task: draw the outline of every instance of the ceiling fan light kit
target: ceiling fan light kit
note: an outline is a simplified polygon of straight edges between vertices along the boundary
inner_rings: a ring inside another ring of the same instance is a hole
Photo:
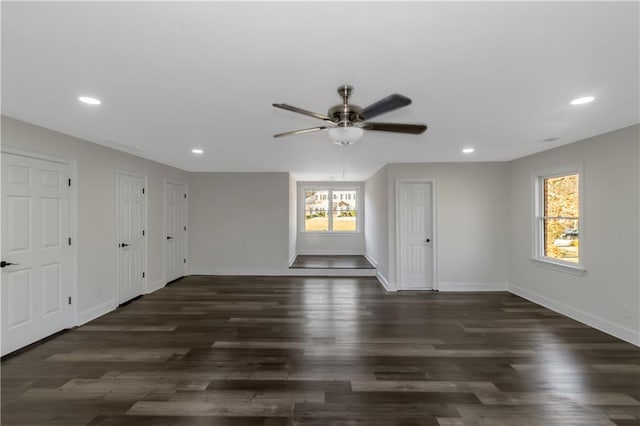
[[[310,133],[326,130],[331,141],[339,145],[349,145],[357,143],[362,137],[365,130],[380,131],[410,134],[422,134],[427,129],[427,125],[417,124],[370,122],[366,120],[408,105],[412,102],[408,97],[398,94],[393,94],[364,108],[348,103],[349,98],[353,92],[353,86],[344,85],[337,88],[338,94],[342,97],[343,102],[330,108],[326,115],[285,104],[273,104],[274,107],[308,116],[325,121],[327,125],[275,134],[275,138],[286,136]]]
[[[353,126],[347,127],[341,127],[339,126],[328,129],[328,135],[331,140],[336,144],[341,145],[350,145],[359,142],[365,132],[362,128]]]

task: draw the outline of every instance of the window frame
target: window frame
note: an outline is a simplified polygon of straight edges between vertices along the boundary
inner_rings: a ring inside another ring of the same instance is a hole
[[[362,231],[362,191],[359,186],[351,184],[346,185],[334,184],[312,184],[310,185],[303,185],[299,194],[300,199],[299,208],[299,228],[300,232],[305,234],[328,235],[349,235],[360,234]],[[355,195],[356,207],[355,212],[356,230],[352,231],[337,231],[333,230],[333,191],[354,191]],[[327,209],[328,223],[328,231],[314,230],[305,230],[305,224],[306,211],[305,196],[307,191],[327,191],[328,211]]]
[[[533,175],[534,192],[533,229],[532,261],[537,264],[548,268],[577,275],[583,275],[586,271],[584,254],[585,242],[585,234],[584,183],[585,179],[581,164],[572,166],[540,171]],[[544,215],[545,200],[544,183],[546,179],[565,176],[578,175],[578,204],[579,214],[577,218],[578,222],[579,248],[579,262],[571,262],[547,256],[544,255],[545,242],[544,223],[549,217]]]

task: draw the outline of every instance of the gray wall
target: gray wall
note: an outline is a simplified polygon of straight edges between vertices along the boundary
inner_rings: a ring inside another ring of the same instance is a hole
[[[630,341],[640,344],[640,279],[638,266],[639,252],[639,125],[613,132],[516,160],[509,164],[510,226],[505,230],[510,236],[509,274],[512,291],[527,298]],[[584,210],[581,214],[584,230],[581,240],[581,257],[586,269],[585,275],[578,276],[548,268],[532,262],[533,187],[532,180],[538,170],[582,164],[584,185]]]
[[[2,116],[2,146],[41,153],[69,161],[75,161],[77,165],[77,204],[78,298],[78,310],[80,322],[92,319],[116,307],[117,271],[117,248],[115,222],[115,169],[122,170],[148,176],[147,198],[148,206],[148,227],[147,231],[148,257],[147,283],[150,290],[164,286],[163,269],[164,206],[163,179],[187,183],[189,174],[180,170],[27,123]]]
[[[289,249],[289,173],[192,173],[190,183],[189,221],[190,225],[189,240],[189,252],[191,256],[190,270],[192,274],[265,274],[284,273],[288,267]]]
[[[367,181],[368,194],[372,194],[382,183],[386,173],[387,195],[387,218],[381,210],[385,197],[370,202],[367,216],[374,214],[374,222],[379,233],[387,222],[387,237],[367,234],[367,251],[373,256],[386,256],[382,245],[387,241],[386,263],[383,259],[375,259],[379,265],[379,271],[390,284],[390,289],[396,289],[395,204],[396,179],[427,179],[435,181],[436,220],[436,236],[434,241],[437,272],[435,286],[441,290],[506,290],[508,286],[507,261],[508,252],[507,163],[408,163],[403,164],[389,164]]]
[[[296,254],[297,232],[297,183],[294,177],[290,175],[289,178],[289,214],[288,218],[289,228],[289,252],[288,263],[291,264],[295,259]]]
[[[388,213],[389,209],[388,198],[388,166],[385,166],[380,169],[365,182],[365,192],[364,203],[367,219],[365,223],[365,250],[367,258],[376,266],[379,279],[387,286],[389,277],[388,268],[389,263],[388,254],[389,228]]]

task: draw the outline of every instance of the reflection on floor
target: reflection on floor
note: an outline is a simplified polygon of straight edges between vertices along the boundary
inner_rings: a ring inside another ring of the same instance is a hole
[[[290,268],[296,269],[375,269],[373,265],[362,255],[298,255]]]

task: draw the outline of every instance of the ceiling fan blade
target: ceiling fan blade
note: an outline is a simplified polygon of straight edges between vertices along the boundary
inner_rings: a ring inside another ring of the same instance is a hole
[[[401,133],[414,134],[420,134],[424,133],[427,129],[426,125],[409,124],[393,123],[369,122],[365,122],[361,127],[367,130],[380,131]]]
[[[315,118],[327,121],[332,122],[331,118],[329,116],[322,114],[310,111],[282,103],[278,104],[273,104],[274,107],[305,115]]]
[[[329,128],[329,126],[320,126],[322,127],[317,127],[305,129],[276,134],[275,133],[274,138],[278,138],[280,137],[294,135],[310,133],[319,131],[324,130]]]
[[[412,100],[407,97],[399,94],[393,94],[372,104],[364,108],[359,115],[365,120],[372,118],[377,116],[411,104]]]

